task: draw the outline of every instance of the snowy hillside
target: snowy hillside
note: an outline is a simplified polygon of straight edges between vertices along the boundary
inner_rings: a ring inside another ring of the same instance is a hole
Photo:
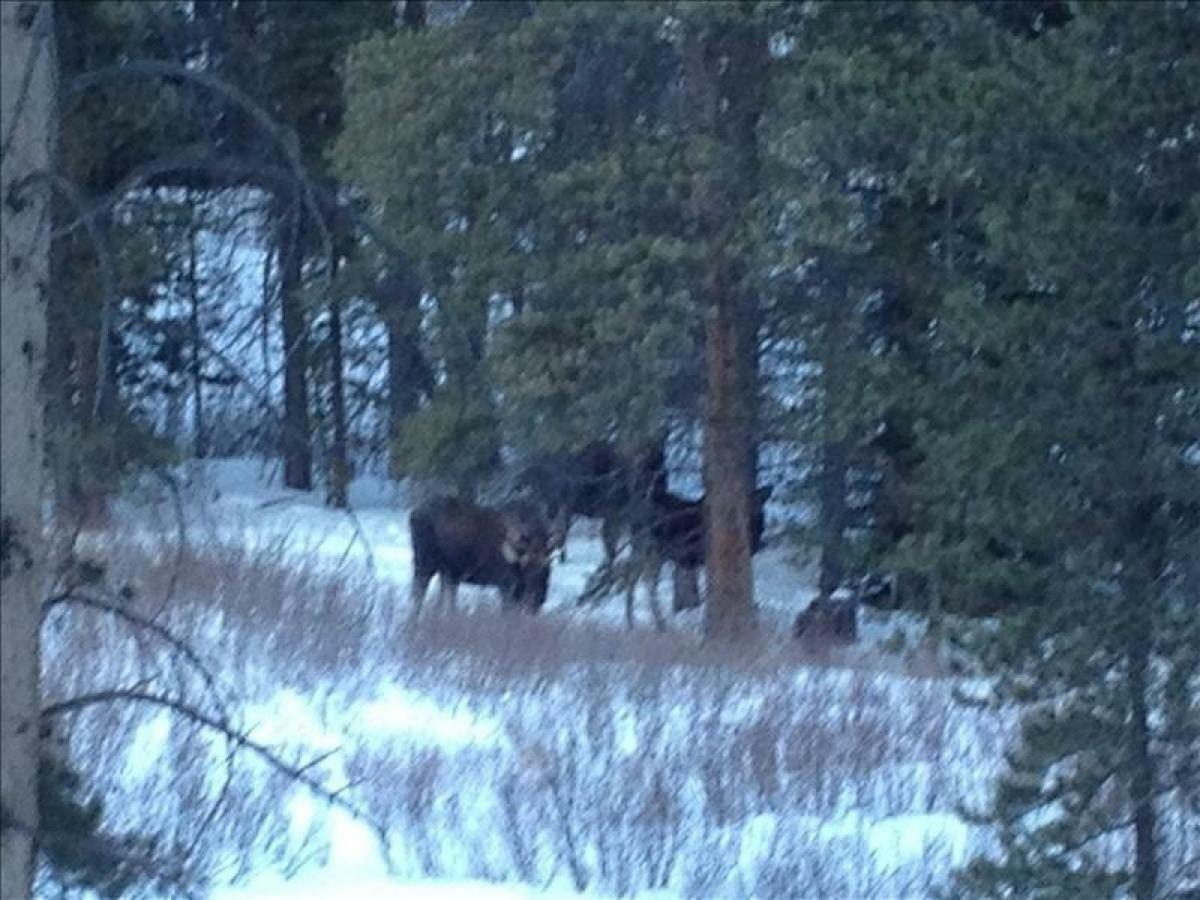
[[[109,558],[109,582],[135,589],[129,606],[186,638],[217,678],[212,686],[153,636],[76,606],[57,608],[46,625],[47,703],[102,690],[133,687],[187,701],[232,723],[354,808],[333,807],[219,736],[158,705],[135,701],[86,706],[66,719],[70,753],[105,797],[112,828],[157,833],[184,870],[210,874],[212,895],[220,898],[399,897],[655,896],[660,897],[925,897],[987,839],[954,812],[960,803],[982,803],[1008,729],[1005,722],[953,704],[950,681],[867,645],[807,655],[787,639],[787,624],[812,595],[809,579],[775,546],[756,559],[755,575],[766,634],[751,647],[735,652],[699,646],[697,612],[674,620],[669,634],[654,634],[644,607],[642,628],[627,633],[619,600],[581,611],[573,602],[603,553],[592,528],[577,522],[564,564],[555,567],[547,609],[538,618],[502,614],[494,593],[464,586],[456,615],[432,610],[416,625],[407,616],[410,558],[404,497],[387,483],[360,480],[353,489],[354,515],[324,509],[317,497],[271,487],[271,471],[242,459],[197,469],[181,497],[130,496],[111,530],[79,536],[79,549]]]

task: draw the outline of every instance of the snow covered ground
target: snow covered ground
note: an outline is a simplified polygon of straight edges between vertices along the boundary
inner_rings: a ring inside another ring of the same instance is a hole
[[[636,897],[925,897],[988,839],[957,816],[957,805],[983,803],[1009,725],[952,701],[952,684],[871,646],[895,622],[867,622],[865,645],[809,656],[786,637],[791,619],[812,595],[811,578],[778,546],[756,558],[755,576],[764,636],[738,653],[700,646],[698,611],[675,618],[667,635],[653,634],[645,608],[640,629],[626,632],[620,600],[582,611],[574,601],[603,554],[594,529],[577,522],[565,562],[554,569],[548,606],[539,617],[503,615],[493,592],[463,586],[458,614],[432,613],[414,625],[407,616],[410,557],[404,493],[387,482],[362,478],[353,485],[353,515],[325,509],[317,496],[275,488],[271,467],[248,459],[194,466],[181,497],[130,494],[112,529],[79,537],[80,552],[105,556],[111,582],[135,588],[131,606],[187,639],[217,676],[212,686],[146,631],[67,605],[47,620],[44,660],[49,701],[130,685],[189,702],[236,725],[354,809],[332,806],[220,737],[159,706],[137,703],[95,705],[72,715],[66,729],[72,756],[107,800],[106,821],[117,830],[156,831],[190,871],[207,875],[212,896],[231,900],[326,897],[417,898]]]

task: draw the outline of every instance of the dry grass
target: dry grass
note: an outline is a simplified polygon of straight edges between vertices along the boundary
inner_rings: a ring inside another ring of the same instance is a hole
[[[688,896],[801,896],[887,896],[908,884],[919,896],[945,870],[931,859],[898,873],[878,867],[863,833],[830,840],[817,827],[856,810],[874,817],[935,812],[982,788],[987,750],[975,749],[976,765],[962,765],[962,730],[979,735],[980,748],[996,747],[1004,728],[951,706],[945,680],[903,671],[903,663],[882,654],[840,649],[816,654],[767,634],[739,645],[708,645],[687,633],[626,632],[562,612],[534,617],[490,607],[408,621],[398,592],[355,573],[329,574],[296,562],[283,542],[254,552],[216,545],[176,552],[109,535],[104,550],[110,584],[135,587],[127,608],[183,636],[217,676],[220,695],[265,704],[286,689],[302,694],[324,723],[341,723],[340,751],[317,770],[354,785],[351,795],[388,832],[392,858],[403,872],[546,883],[556,879],[621,895],[668,885]],[[162,831],[200,873],[227,881],[249,854],[271,858],[284,870],[322,851],[320,819],[298,839],[278,801],[295,790],[195,726],[136,705],[104,704],[73,715],[67,724],[71,753],[111,804],[113,824]],[[201,678],[156,639],[102,613],[67,606],[47,620],[46,691],[52,701],[103,688],[142,684],[213,711],[219,705]],[[382,679],[451,704],[462,702],[504,726],[499,742],[455,747],[391,741],[357,729],[347,711],[370,700]],[[302,732],[267,736],[285,757],[302,763],[326,749],[305,746]],[[741,845],[769,820],[775,831],[748,863]]]

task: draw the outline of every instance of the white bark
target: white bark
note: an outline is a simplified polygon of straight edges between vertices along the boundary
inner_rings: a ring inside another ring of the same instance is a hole
[[[29,897],[34,864],[32,834],[37,824],[37,769],[39,734],[39,614],[44,568],[41,492],[43,469],[42,376],[46,327],[45,298],[49,252],[49,180],[35,180],[14,191],[32,173],[49,170],[54,129],[52,7],[46,3],[6,2],[0,4],[0,133],[3,143],[0,177],[0,434],[3,450],[0,472],[0,519],[3,529],[0,566],[0,793],[5,826],[0,837],[0,898]]]

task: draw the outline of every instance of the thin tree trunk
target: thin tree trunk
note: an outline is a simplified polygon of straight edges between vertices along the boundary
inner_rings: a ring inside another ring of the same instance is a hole
[[[847,459],[845,443],[840,441],[827,441],[822,448],[822,463],[818,493],[819,499],[818,524],[821,555],[818,582],[818,598],[826,602],[841,583],[845,575],[843,562],[844,536],[847,515],[846,492]]]
[[[302,211],[293,206],[277,215],[282,338],[284,346],[284,415],[281,446],[284,463],[284,484],[288,487],[303,490],[312,489],[312,453],[309,414],[307,325],[301,297],[303,249]]]
[[[1125,627],[1128,631],[1128,685],[1130,702],[1129,761],[1129,786],[1133,809],[1134,845],[1134,896],[1139,900],[1152,900],[1156,896],[1159,877],[1158,843],[1159,839],[1155,800],[1158,777],[1156,760],[1151,745],[1150,707],[1151,679],[1150,661],[1153,636],[1152,617],[1156,615],[1154,592],[1160,589],[1162,575],[1167,568],[1170,526],[1164,521],[1163,501],[1140,483],[1130,494],[1138,499],[1131,505],[1120,533],[1121,552],[1125,555],[1126,582],[1123,587],[1130,600]],[[1129,422],[1141,424],[1141,435],[1149,434],[1151,427],[1143,410],[1133,411],[1135,393],[1131,389],[1125,396],[1125,406],[1130,409]],[[1127,371],[1133,371],[1132,352],[1128,352]]]
[[[388,390],[389,474],[397,480],[405,475],[396,448],[405,423],[418,410],[422,393],[432,391],[432,376],[421,352],[419,341],[420,318],[419,289],[398,279],[388,283],[387,297],[381,296],[378,301],[385,323],[388,342]]]
[[[1134,893],[1137,900],[1152,900],[1156,895],[1158,876],[1157,837],[1157,818],[1154,802],[1155,769],[1150,747],[1149,711],[1147,702],[1149,653],[1147,636],[1139,633],[1134,640],[1129,662],[1129,683],[1131,706],[1130,762],[1132,773],[1130,786],[1134,809],[1133,818],[1135,840]]]
[[[52,5],[4,3],[0,5],[0,129],[6,144],[0,157],[0,224],[3,236],[0,254],[0,312],[5,326],[0,331],[0,422],[4,458],[0,473],[0,805],[4,823],[0,835],[0,897],[18,899],[30,896],[34,867],[34,835],[38,825],[37,784],[40,725],[39,666],[40,614],[45,572],[41,495],[44,450],[42,378],[45,361],[46,320],[45,293],[48,277],[51,213],[48,182],[42,181],[16,192],[12,187],[29,174],[50,169],[55,129],[51,64],[54,54]]]
[[[189,234],[187,276],[190,310],[191,352],[191,368],[194,414],[194,453],[197,458],[204,458],[209,450],[204,416],[202,368],[203,361],[202,354],[203,338],[200,315],[200,289],[198,281],[198,269],[197,230],[193,219]],[[197,207],[194,200],[191,204],[191,213],[195,217]]]
[[[330,304],[330,358],[331,376],[330,381],[332,421],[334,434],[331,451],[327,504],[342,509],[347,508],[351,472],[348,454],[348,443],[345,398],[343,344],[341,301],[334,297]]]

